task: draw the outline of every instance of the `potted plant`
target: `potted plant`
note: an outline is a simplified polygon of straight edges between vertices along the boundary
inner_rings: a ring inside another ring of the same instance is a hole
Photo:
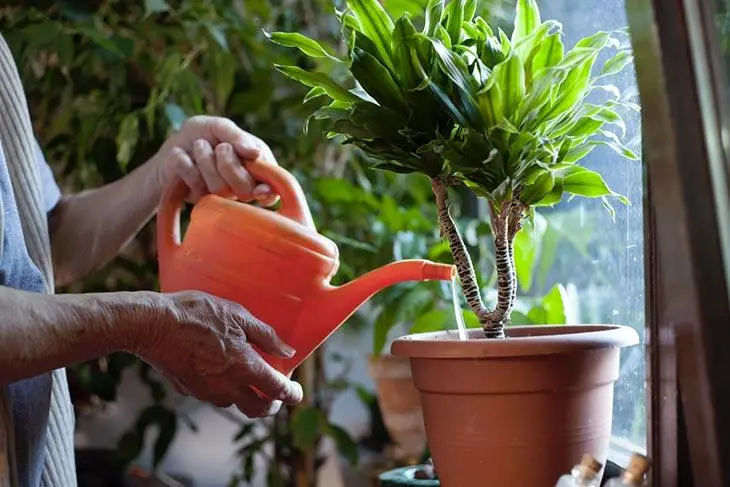
[[[560,22],[542,21],[535,0],[518,0],[511,37],[474,15],[476,0],[431,0],[426,7],[424,24],[417,29],[407,14],[394,21],[376,0],[349,0],[347,10],[338,13],[350,49],[343,60],[315,41],[297,33],[272,33],[273,42],[298,48],[321,62],[338,64],[349,76],[345,82],[295,66],[276,66],[285,74],[312,88],[307,99],[326,97],[331,101],[312,116],[330,122],[328,135],[359,148],[374,160],[373,168],[404,173],[420,173],[429,178],[435,197],[442,236],[448,241],[465,299],[482,327],[464,334],[444,331],[406,336],[393,343],[392,354],[410,358],[415,386],[420,392],[429,446],[441,482],[446,486],[521,485],[550,485],[585,452],[604,462],[610,437],[614,381],[618,378],[619,348],[639,343],[637,332],[620,326],[580,326],[508,327],[517,294],[513,247],[516,235],[531,220],[537,207],[555,205],[566,195],[600,198],[611,213],[611,198],[627,204],[626,198],[614,192],[599,174],[579,164],[596,146],[605,145],[632,161],[639,158],[620,141],[624,125],[618,109],[627,105],[614,86],[601,82],[631,64],[632,56],[619,40],[625,31],[596,32],[565,52]],[[496,305],[485,305],[469,254],[449,211],[449,189],[464,185],[488,204],[498,277]],[[596,59],[606,48],[619,51],[595,74]],[[589,96],[602,91],[605,96],[589,103]]]

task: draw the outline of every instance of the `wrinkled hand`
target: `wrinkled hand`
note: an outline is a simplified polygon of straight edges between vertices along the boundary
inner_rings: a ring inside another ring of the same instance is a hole
[[[165,309],[150,329],[136,346],[134,352],[159,371],[179,393],[209,402],[219,407],[228,407],[235,404],[244,414],[251,418],[276,414],[283,403],[294,405],[304,398],[301,386],[271,367],[253,348],[252,343],[268,354],[285,358],[291,357],[294,351],[280,340],[272,328],[258,320],[240,305],[204,293],[191,291],[163,295]],[[254,387],[269,399],[264,399],[250,387]]]
[[[245,162],[258,159],[275,164],[277,163],[271,149],[259,138],[243,130],[230,120],[222,117],[196,116],[187,120],[178,132],[172,135],[162,146],[156,157],[161,165],[162,181],[165,186],[176,177],[180,177],[190,189],[188,201],[194,203],[209,192],[227,197],[234,196],[240,201],[249,202],[256,200],[260,205],[271,206],[277,202],[278,197],[268,185],[257,182],[245,168]]]

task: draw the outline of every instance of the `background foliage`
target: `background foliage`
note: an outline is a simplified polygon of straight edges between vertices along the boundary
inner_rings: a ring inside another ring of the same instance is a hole
[[[305,189],[318,229],[340,244],[342,267],[335,280],[338,284],[397,258],[424,257],[442,261],[450,259],[447,247],[439,239],[429,183],[418,176],[377,173],[364,169],[360,155],[326,142],[315,125],[304,135],[303,120],[311,110],[300,103],[306,91],[271,68],[275,64],[292,64],[307,68],[308,58],[268,42],[263,31],[298,31],[336,45],[339,33],[333,9],[340,5],[326,0],[213,0],[77,1],[11,2],[0,8],[0,30],[9,42],[20,67],[38,137],[65,191],[76,191],[112,182],[147,160],[188,115],[203,113],[225,115],[270,144],[281,165],[293,171]],[[352,386],[344,376],[326,378],[323,373],[324,352],[319,352],[303,370],[308,402],[283,412],[258,432],[248,422],[230,436],[239,447],[241,468],[232,485],[251,477],[256,456],[267,458],[270,485],[296,485],[294,472],[315,471],[320,461],[313,455],[322,436],[332,436],[345,456],[355,462],[358,448],[342,429],[328,421],[328,409],[335,395]],[[127,465],[139,456],[147,430],[155,430],[154,462],[159,465],[185,418],[167,406],[168,389],[146,365],[125,354],[117,354],[69,369],[75,404],[79,415],[93,403],[116,400],[123,371],[135,370],[150,390],[151,404],[140,415],[134,427],[119,440],[120,460]],[[513,321],[525,323],[560,323],[566,320],[566,287],[551,285],[547,277],[560,245],[569,245],[580,251],[587,243],[586,237],[561,227],[560,213],[538,219],[534,229],[520,237],[517,248],[519,280],[525,296]],[[438,284],[394,286],[373,298],[368,309],[355,315],[347,325],[354,333],[363,326],[375,326],[374,353],[381,353],[394,326],[409,323],[416,332],[454,326],[449,313],[450,290]],[[154,231],[149,225],[113,264],[60,292],[76,292],[157,289]],[[489,228],[476,217],[480,210],[466,198],[454,211],[481,269],[491,270],[489,249],[484,247]],[[483,16],[509,21],[510,1],[482,2]],[[421,8],[420,0],[388,0],[384,4],[397,15],[405,9]],[[485,290],[494,286],[494,275],[479,276]],[[467,322],[477,325],[467,312]]]

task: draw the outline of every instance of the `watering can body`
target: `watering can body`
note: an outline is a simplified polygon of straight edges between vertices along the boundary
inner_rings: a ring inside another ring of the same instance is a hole
[[[300,186],[291,174],[277,165],[255,160],[246,166],[254,178],[270,185],[281,198],[280,208],[274,211],[214,195],[206,195],[194,206],[184,239],[180,239],[180,215],[187,188],[182,181],[174,181],[164,193],[157,216],[157,240],[161,292],[197,290],[240,304],[257,318],[272,327],[282,339],[297,351],[291,359],[281,359],[256,350],[275,368],[287,376],[325,341],[367,299],[381,289],[398,282],[435,279],[450,280],[456,274],[453,266],[422,260],[401,261],[383,267],[340,287],[331,286],[330,281],[339,268],[339,253],[335,243],[317,232]]]

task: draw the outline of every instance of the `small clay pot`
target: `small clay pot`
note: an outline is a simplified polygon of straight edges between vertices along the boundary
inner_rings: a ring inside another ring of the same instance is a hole
[[[387,354],[376,356],[370,356],[368,364],[368,370],[375,383],[378,403],[386,429],[394,443],[393,456],[399,460],[409,460],[421,457],[426,447],[426,437],[419,393],[413,384],[410,361],[407,357],[397,357]]]
[[[410,335],[396,340],[391,347],[392,355],[410,358],[415,386],[420,392],[428,443],[438,477],[443,487],[525,486],[550,487],[587,452],[605,465],[611,433],[614,384],[619,374],[620,348],[638,344],[638,333],[629,327],[588,325],[584,326],[532,326],[507,328],[507,339],[486,340],[481,330],[470,330],[468,340],[460,340],[454,331]]]

